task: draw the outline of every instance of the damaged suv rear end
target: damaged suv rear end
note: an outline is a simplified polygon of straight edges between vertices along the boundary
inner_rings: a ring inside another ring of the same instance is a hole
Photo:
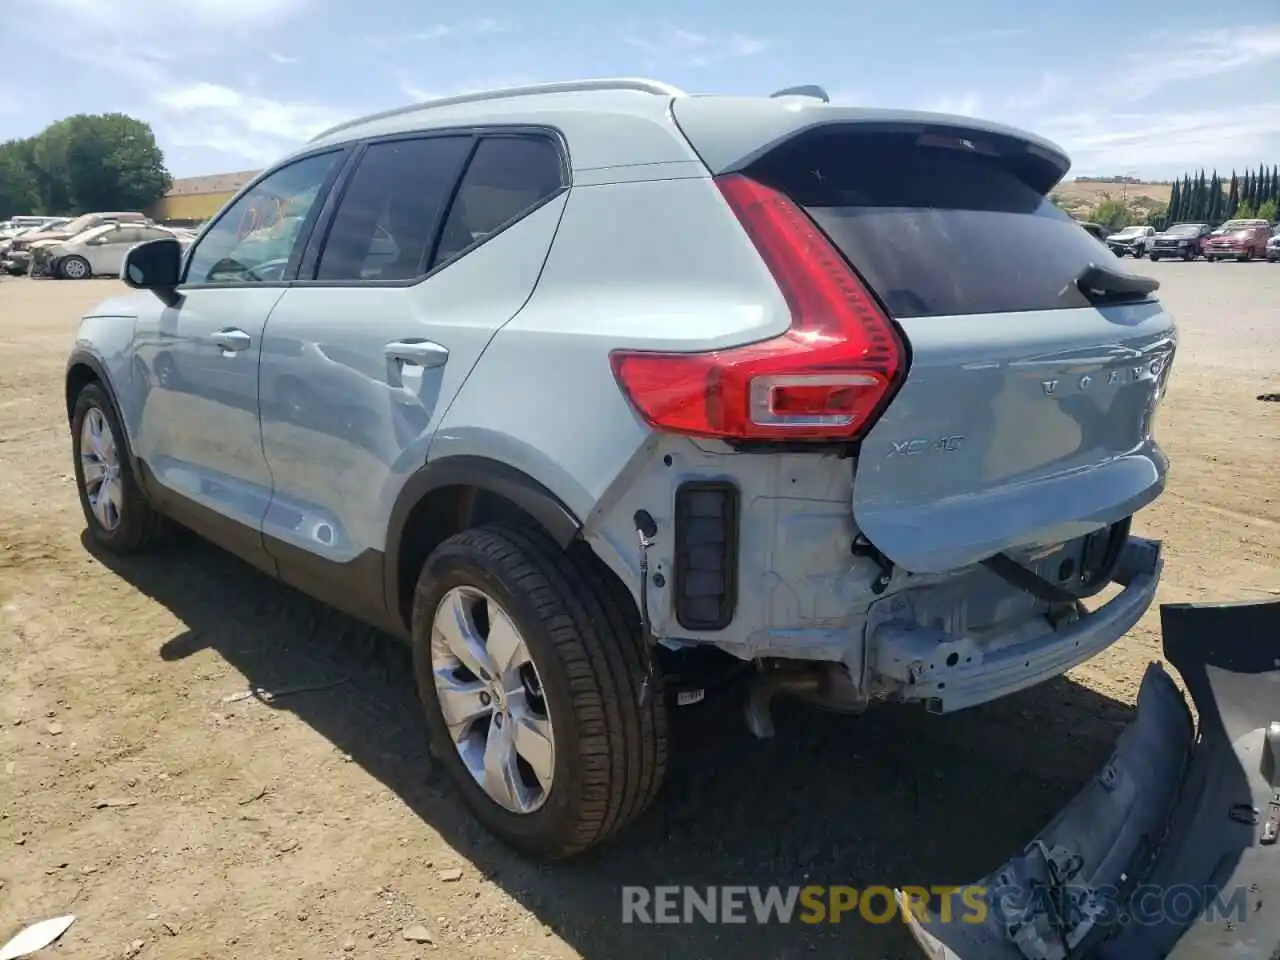
[[[611,521],[622,528],[638,507],[665,520],[653,544],[676,576],[651,613],[655,635],[672,643],[705,642],[764,667],[749,716],[756,732],[768,733],[767,697],[788,691],[837,709],[860,709],[880,699],[915,701],[940,714],[990,701],[1058,675],[1121,638],[1150,607],[1162,567],[1160,544],[1132,535],[1130,519],[1161,493],[1168,465],[1151,432],[1175,350],[1175,324],[1154,296],[1155,282],[1128,272],[1046,197],[1069,166],[1057,147],[1020,132],[953,118],[847,109],[823,104],[693,97],[674,100],[673,118],[713,175],[712,183],[787,302],[787,327],[771,336],[709,350],[617,350],[612,357],[618,382],[657,438]],[[1123,588],[1104,604],[1089,601],[1112,582]]]

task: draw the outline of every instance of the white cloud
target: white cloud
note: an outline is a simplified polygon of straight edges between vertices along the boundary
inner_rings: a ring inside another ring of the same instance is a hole
[[[269,50],[265,52],[269,58],[278,64],[285,65],[290,65],[300,63],[299,57],[290,56],[273,50]]]
[[[624,28],[620,35],[621,41],[645,54],[653,61],[659,63],[677,62],[687,66],[704,67],[717,62],[755,56],[770,48],[767,41],[738,32],[723,34],[702,33],[669,24],[644,27],[632,24]]]
[[[1119,95],[1135,101],[1166,87],[1201,80],[1255,66],[1280,57],[1280,24],[1267,25],[1242,25],[1183,35],[1167,45],[1158,44],[1166,53],[1156,57],[1149,53],[1131,54],[1127,59],[1127,66],[1116,79],[1113,88]]]
[[[1267,103],[1236,105],[1201,111],[1091,114],[1078,114],[1045,121],[1041,131],[1063,146],[1072,157],[1075,170],[1108,174],[1127,170],[1182,169],[1189,167],[1228,168],[1233,164],[1249,163],[1273,154],[1280,131],[1280,100]]]
[[[1071,85],[1066,77],[1053,71],[1046,71],[1031,85],[1019,88],[1005,97],[1003,104],[1004,109],[1013,112],[1023,111],[1043,106],[1051,102],[1069,90]]]
[[[1029,28],[1025,27],[1005,27],[941,37],[936,42],[943,45],[961,45],[987,43],[1002,40],[1012,39],[1029,33]]]
[[[927,111],[964,116],[976,116],[981,112],[982,101],[978,94],[971,92],[964,92],[959,94],[944,96],[924,103],[918,108]]]
[[[394,71],[401,93],[411,101],[416,102],[436,99],[487,90],[493,90],[526,85],[540,81],[528,75],[522,74],[483,78],[429,90],[421,86],[405,71]]]

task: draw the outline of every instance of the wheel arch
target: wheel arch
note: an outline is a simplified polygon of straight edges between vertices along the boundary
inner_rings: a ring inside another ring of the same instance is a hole
[[[78,349],[73,351],[67,362],[65,377],[65,396],[66,410],[69,424],[73,416],[76,399],[85,386],[95,381],[101,384],[108,397],[115,406],[117,415],[120,413],[118,400],[105,366],[98,357],[86,350]]]
[[[534,524],[565,550],[579,540],[583,523],[557,495],[537,480],[517,468],[481,455],[454,455],[430,462],[411,475],[398,495],[388,523],[384,579],[388,614],[409,634],[413,592],[419,572],[428,555],[441,542],[462,530],[498,520],[511,520]]]

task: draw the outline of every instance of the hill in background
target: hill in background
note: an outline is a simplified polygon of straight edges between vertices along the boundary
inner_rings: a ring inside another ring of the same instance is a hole
[[[1172,184],[1135,181],[1097,180],[1065,180],[1052,191],[1051,196],[1064,210],[1077,219],[1087,219],[1100,203],[1109,200],[1125,202],[1139,219],[1152,211],[1166,209],[1171,198]]]

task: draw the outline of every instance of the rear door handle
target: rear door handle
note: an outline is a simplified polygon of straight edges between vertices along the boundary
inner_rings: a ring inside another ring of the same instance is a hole
[[[221,349],[225,355],[237,353],[249,348],[251,344],[251,336],[244,331],[236,328],[226,328],[211,335],[210,340]]]
[[[425,339],[408,339],[388,343],[384,348],[386,359],[427,369],[440,367],[446,363],[449,355],[448,349],[442,345]]]

